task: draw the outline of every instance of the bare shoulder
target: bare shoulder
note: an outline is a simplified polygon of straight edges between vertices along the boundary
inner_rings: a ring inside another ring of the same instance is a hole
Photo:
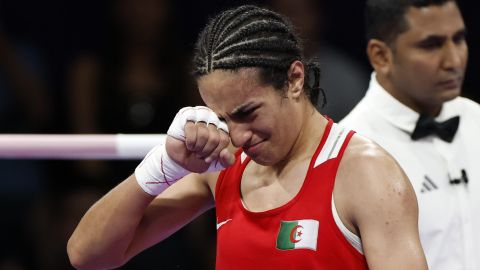
[[[375,142],[360,135],[355,134],[352,138],[347,147],[341,162],[341,170],[342,174],[352,180],[356,179],[358,180],[348,184],[354,184],[373,186],[381,186],[386,187],[391,186],[397,188],[409,188],[410,184],[405,174],[395,159],[384,149]]]
[[[356,134],[352,138],[347,147],[339,167],[334,188],[334,198],[339,216],[346,227],[360,237],[364,253],[370,269],[397,269],[401,264],[403,269],[428,269],[421,245],[418,230],[418,208],[415,194],[409,180],[399,165],[391,155],[374,142]]]
[[[356,133],[352,138],[347,147],[341,162],[337,176],[334,194],[335,200],[339,202],[344,214],[344,218],[350,220],[354,226],[359,226],[362,220],[367,220],[381,216],[390,213],[395,213],[401,215],[413,209],[417,209],[415,194],[409,180],[395,159],[385,150],[374,142]],[[384,217],[387,219],[394,218],[393,217]]]

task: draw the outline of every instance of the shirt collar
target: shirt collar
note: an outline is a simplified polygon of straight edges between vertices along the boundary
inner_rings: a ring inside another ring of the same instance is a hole
[[[406,132],[412,133],[416,125],[416,123],[419,117],[419,113],[416,112],[400,102],[385,90],[377,81],[375,72],[372,72],[370,83],[365,97],[370,108],[378,113],[382,117],[393,125]]]
[[[411,134],[415,128],[418,119],[420,115],[415,111],[405,105],[396,99],[379,84],[376,78],[376,72],[372,72],[369,86],[365,98],[369,107],[390,123],[402,130]],[[444,103],[439,115],[434,119],[438,121],[444,121],[455,115],[458,115],[458,112],[453,105],[454,100],[452,100]]]

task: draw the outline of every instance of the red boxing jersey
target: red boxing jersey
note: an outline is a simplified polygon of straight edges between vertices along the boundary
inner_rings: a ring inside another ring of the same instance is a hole
[[[346,239],[334,221],[331,202],[335,178],[340,161],[353,132],[345,130],[330,120],[326,128],[320,143],[311,160],[305,180],[299,192],[292,200],[280,207],[263,212],[251,212],[246,209],[241,201],[240,186],[243,172],[250,159],[243,153],[239,152],[235,164],[222,172],[218,179],[216,187],[217,244],[216,269],[309,269],[368,269],[365,257],[354,248]]]

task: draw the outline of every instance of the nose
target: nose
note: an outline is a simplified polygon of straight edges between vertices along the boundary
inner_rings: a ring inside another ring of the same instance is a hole
[[[235,147],[241,147],[249,144],[251,140],[252,136],[252,132],[251,131],[246,123],[239,123],[232,121],[227,122],[228,127],[230,136],[232,143]]]
[[[467,52],[466,51],[466,45],[464,44],[456,44],[455,42],[451,41],[445,45],[443,58],[442,65],[445,70],[454,71],[460,71],[464,68],[464,64]]]

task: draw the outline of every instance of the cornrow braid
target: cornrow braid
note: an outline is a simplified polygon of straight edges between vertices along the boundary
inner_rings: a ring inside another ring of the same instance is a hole
[[[234,29],[239,29],[237,28],[241,25],[245,25],[245,23],[251,21],[256,18],[260,18],[260,17],[265,21],[269,22],[273,22],[277,21],[279,22],[283,22],[283,26],[285,24],[284,20],[277,14],[270,12],[264,12],[261,10],[257,10],[257,12],[251,11],[246,11],[245,13],[239,14],[240,15],[223,29],[218,37],[220,41],[221,40],[225,38],[224,34],[232,33],[233,28]],[[286,25],[285,28],[287,28]]]
[[[235,70],[247,67],[254,67],[259,68],[260,78],[263,83],[271,85],[277,89],[282,90],[288,81],[288,70],[293,62],[297,60],[304,62],[301,41],[291,23],[281,15],[270,10],[251,5],[246,5],[225,11],[211,19],[198,38],[193,63],[193,73],[197,78],[210,73],[218,69],[225,70]],[[308,83],[318,81],[306,79],[305,91],[311,102],[316,105],[319,91],[323,91],[317,86]],[[317,65],[305,64],[306,72],[306,77],[320,78],[320,70]],[[318,75],[308,75],[313,73],[318,73]]]
[[[231,35],[221,42],[216,46],[219,51],[226,47],[227,44],[234,44],[240,41],[244,36],[255,35],[265,31],[274,31],[283,32],[288,35],[288,29],[283,24],[276,22],[257,21],[258,22],[252,22],[239,28],[235,33]]]
[[[295,53],[294,45],[288,40],[281,43],[281,40],[278,38],[259,38],[245,41],[241,41],[235,44],[233,44],[223,50],[212,53],[213,57],[212,61],[217,61],[217,59],[223,59],[231,55],[236,52],[247,52],[267,50],[271,52],[275,52],[288,54],[291,53]]]
[[[285,58],[267,58],[259,59],[259,58],[255,56],[251,57],[245,56],[240,56],[235,59],[241,67],[257,67],[261,65],[264,68],[277,68],[282,65],[285,61]],[[218,68],[219,69],[230,69],[231,63],[231,59],[226,59],[217,63],[216,64]],[[284,83],[282,82],[283,83],[276,88],[280,88],[283,87]],[[289,66],[284,66],[285,69],[288,69]]]

